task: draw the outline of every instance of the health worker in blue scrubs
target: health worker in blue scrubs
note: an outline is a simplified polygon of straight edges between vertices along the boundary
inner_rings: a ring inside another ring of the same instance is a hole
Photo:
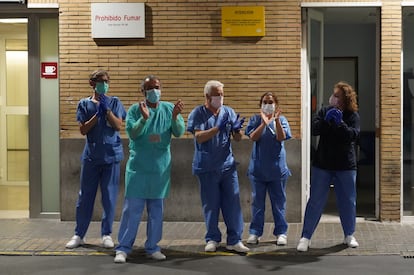
[[[165,260],[166,256],[160,251],[158,244],[162,237],[164,200],[169,194],[171,182],[170,178],[172,161],[170,147],[172,136],[179,137],[185,133],[185,124],[181,113],[185,105],[179,98],[175,104],[161,100],[161,81],[155,76],[151,75],[144,78],[141,84],[141,91],[145,97],[145,101],[133,104],[128,111],[126,122],[126,129],[129,139],[130,155],[126,166],[125,181],[125,197],[118,237],[119,244],[116,248],[115,263],[125,263],[128,255],[132,250],[134,244],[144,208],[146,207],[148,216],[147,223],[147,239],[145,243],[145,251],[148,257],[155,260]]]
[[[206,83],[204,89],[205,103],[193,109],[188,118],[187,130],[193,134],[195,149],[192,166],[193,174],[197,176],[199,183],[201,200],[207,232],[205,236],[206,245],[205,252],[215,252],[221,241],[222,235],[218,227],[220,209],[227,228],[227,249],[239,252],[246,252],[250,250],[241,241],[244,224],[240,202],[238,177],[231,145],[231,138],[237,141],[241,141],[242,135],[241,131],[245,118],[240,118],[231,107],[223,105],[224,97],[223,83],[212,79]]]
[[[78,199],[76,206],[76,221],[75,234],[66,245],[66,248],[72,249],[84,244],[84,238],[92,218],[95,199],[98,187],[100,187],[103,212],[101,226],[101,235],[103,248],[113,248],[114,244],[111,236],[117,198],[119,189],[120,167],[120,163],[123,158],[123,148],[119,132],[127,113],[118,97],[108,95],[110,76],[105,70],[97,70],[90,75],[89,82],[92,89],[92,95],[79,101],[77,109],[77,119],[79,123],[81,135],[86,135],[86,140],[83,152],[81,158],[80,189]]]
[[[266,92],[261,97],[259,105],[261,107],[260,113],[251,117],[244,133],[254,142],[248,169],[248,176],[251,182],[252,194],[252,218],[249,230],[248,244],[257,244],[263,233],[265,214],[265,207],[266,195],[269,194],[274,222],[274,228],[273,233],[276,237],[276,245],[287,245],[287,234],[288,224],[286,220],[286,185],[288,178],[291,174],[286,161],[286,153],[284,145],[284,141],[291,138],[291,133],[288,121],[285,116],[281,115],[281,111],[277,97],[272,92]]]

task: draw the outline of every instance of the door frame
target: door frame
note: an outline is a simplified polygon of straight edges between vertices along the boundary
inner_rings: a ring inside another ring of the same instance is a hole
[[[28,63],[28,83],[29,87],[28,90],[29,96],[28,100],[29,116],[29,218],[59,218],[61,213],[42,213],[42,175],[41,132],[39,131],[41,124],[41,110],[40,87],[40,77],[41,73],[40,68],[40,18],[49,17],[58,17],[59,10],[55,7],[51,8],[29,8],[25,5],[17,4],[1,4],[0,17],[5,18],[28,18],[27,30],[28,50],[28,54],[29,58]]]
[[[375,75],[376,79],[375,88],[375,171],[375,218],[379,218],[379,157],[380,150],[379,141],[379,113],[380,67],[380,19],[379,13],[383,3],[375,2],[348,2],[334,2],[330,3],[324,2],[317,2],[305,3],[301,2],[302,26],[301,62],[302,116],[301,114],[302,124],[302,185],[302,212],[301,216],[303,221],[307,200],[309,195],[310,171],[311,165],[310,160],[311,136],[310,127],[311,121],[310,113],[311,91],[309,65],[307,45],[309,39],[308,34],[308,21],[303,18],[304,14],[312,8],[326,8],[330,7],[341,8],[354,8],[373,7],[377,8],[376,25],[376,54]]]

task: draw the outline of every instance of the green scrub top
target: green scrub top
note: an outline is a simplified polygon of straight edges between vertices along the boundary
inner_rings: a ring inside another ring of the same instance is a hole
[[[164,198],[169,194],[170,186],[171,159],[170,146],[172,134],[176,137],[182,136],[185,130],[184,118],[179,114],[174,122],[172,119],[172,113],[174,106],[171,102],[160,101],[156,108],[148,108],[151,116],[144,122],[139,108],[139,104],[134,104],[129,108],[126,119],[126,131],[129,137],[129,158],[126,165],[125,184],[125,197],[129,197],[147,199],[157,199]]]

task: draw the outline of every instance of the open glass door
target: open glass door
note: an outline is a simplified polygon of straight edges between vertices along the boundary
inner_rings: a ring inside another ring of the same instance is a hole
[[[311,137],[311,120],[314,113],[322,106],[323,96],[323,59],[324,55],[323,44],[323,25],[323,14],[315,10],[304,8],[302,11],[303,22],[302,31],[303,36],[301,57],[302,63],[302,118],[303,125],[302,132],[303,139],[302,146],[302,173],[303,177],[302,182],[302,213],[304,214],[307,201],[309,197],[310,179],[310,173],[312,153],[316,148],[317,140],[315,137]]]
[[[0,23],[0,146],[0,217],[27,217],[29,205],[29,156],[28,133],[28,62],[27,39],[27,20],[23,19],[7,19]]]

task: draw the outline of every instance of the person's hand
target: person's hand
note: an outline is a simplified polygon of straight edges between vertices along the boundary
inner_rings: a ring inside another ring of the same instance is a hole
[[[240,120],[240,114],[237,114],[236,120],[234,122],[233,120],[232,127],[232,131],[236,131],[236,132],[241,130],[243,128],[244,120],[245,122],[245,117],[242,117]]]
[[[332,108],[326,113],[325,117],[325,121],[326,121],[329,123],[335,123],[333,124],[338,125],[341,123],[343,115],[342,111],[336,108]]]
[[[100,105],[98,105],[97,109],[96,116],[99,118],[103,117],[105,114],[105,110],[104,112]]]
[[[99,117],[105,117],[106,114],[109,107],[108,106],[108,97],[102,94],[99,97],[99,103],[98,110],[96,114]]]
[[[108,97],[102,94],[100,95],[99,96],[99,106],[105,114],[108,109],[108,104],[109,100]]]
[[[176,119],[177,115],[181,113],[184,108],[184,104],[181,99],[178,99],[178,100],[174,106],[172,114],[173,119]]]
[[[227,113],[222,116],[223,117],[218,117],[218,119],[217,119],[215,127],[216,127],[220,130],[218,131],[222,131],[226,130],[227,125],[229,122],[228,115]]]
[[[260,114],[263,122],[267,125],[268,125],[273,121],[273,117],[270,117],[269,119],[268,115],[267,115],[262,111],[260,111]]]
[[[139,109],[143,118],[146,120],[149,118],[149,111],[147,106],[145,102],[140,102],[139,105]]]

